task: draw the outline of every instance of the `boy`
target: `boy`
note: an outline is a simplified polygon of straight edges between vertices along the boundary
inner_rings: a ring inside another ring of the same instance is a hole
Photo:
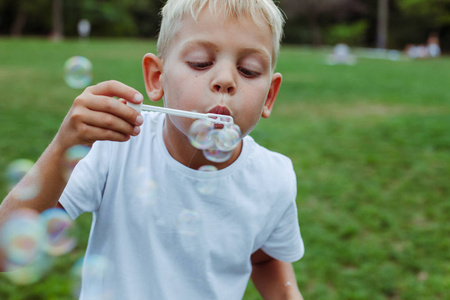
[[[144,99],[137,91],[116,81],[105,82],[88,88],[76,99],[55,138],[36,164],[40,171],[45,188],[36,199],[25,202],[14,199],[14,190],[5,199],[0,211],[1,217],[24,205],[40,211],[60,204],[73,219],[84,212],[93,212],[93,222],[86,257],[100,256],[109,262],[108,269],[100,278],[86,271],[83,275],[81,299],[92,299],[105,292],[119,299],[241,299],[250,276],[263,299],[302,299],[291,264],[303,256],[303,246],[297,221],[295,176],[290,159],[261,147],[248,135],[256,125],[260,117],[269,117],[281,84],[281,74],[274,72],[283,23],[282,15],[271,0],[168,0],[162,12],[163,16],[158,44],[158,55],[146,54],[143,60],[145,86],[149,98],[154,101],[164,98],[164,106],[183,110],[231,115],[241,130],[243,138],[227,161],[218,163],[209,161],[189,143],[188,132],[193,119],[156,113],[139,114],[125,105],[126,101],[138,104]],[[60,168],[65,150],[77,144],[94,145],[87,157],[78,164],[66,186]],[[204,165],[214,165],[219,171],[205,172],[197,170]],[[198,189],[198,185],[214,187],[213,194]]]

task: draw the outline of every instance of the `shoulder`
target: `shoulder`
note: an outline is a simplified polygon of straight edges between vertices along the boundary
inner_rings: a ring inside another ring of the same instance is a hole
[[[248,151],[247,161],[244,168],[249,171],[251,175],[261,186],[265,186],[271,190],[271,192],[275,192],[280,193],[289,198],[295,197],[297,184],[296,180],[296,176],[292,162],[290,158],[280,153],[269,150],[255,142],[252,137],[246,137],[244,141],[250,149]]]
[[[281,171],[282,172],[286,172],[293,171],[293,166],[292,162],[290,158],[282,154],[268,149],[260,145],[252,138],[252,137],[248,136],[244,138],[244,143],[246,143],[249,148],[249,159],[250,163],[257,165],[261,168]]]

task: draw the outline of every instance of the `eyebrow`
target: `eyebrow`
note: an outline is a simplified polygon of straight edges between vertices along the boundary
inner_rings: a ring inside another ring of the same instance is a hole
[[[213,43],[209,41],[205,40],[200,40],[194,39],[196,40],[189,40],[184,43],[182,47],[184,51],[184,49],[188,49],[194,47],[200,46],[205,47],[210,47],[217,48],[217,46]]]

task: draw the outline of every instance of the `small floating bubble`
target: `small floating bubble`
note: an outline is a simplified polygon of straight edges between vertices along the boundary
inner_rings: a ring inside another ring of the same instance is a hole
[[[104,278],[106,274],[112,272],[112,269],[110,261],[104,257],[99,255],[94,254],[92,255],[86,256],[79,259],[73,266],[71,270],[72,282],[72,289],[73,295],[77,298],[79,298],[81,289],[81,285],[82,277],[87,278],[93,282],[101,282],[102,278]],[[102,285],[91,286],[89,293],[91,297],[89,299],[109,300],[113,299],[113,287],[106,287]]]
[[[199,231],[200,222],[200,218],[199,213],[193,210],[185,209],[183,210],[182,210],[178,216],[177,224],[179,233],[182,235],[187,236],[193,236],[197,235]]]
[[[64,167],[64,175],[66,179],[67,180],[68,180],[73,170],[80,160],[84,158],[89,152],[91,148],[87,146],[83,145],[75,145],[67,150],[64,155],[64,159],[63,163]]]
[[[86,58],[82,56],[75,56],[70,58],[66,61],[64,66],[65,72],[65,77],[64,77],[66,84],[70,87],[74,89],[81,89],[85,88],[91,84],[92,80],[92,63]]]
[[[207,149],[202,151],[205,158],[213,162],[219,163],[224,162],[231,158],[233,151],[223,151],[216,149]]]
[[[21,200],[25,201],[30,200],[34,198],[38,195],[41,190],[41,182],[39,174],[39,169],[36,167],[34,167],[34,162],[30,160],[26,159],[17,159],[9,164],[6,171],[6,176],[9,184],[9,188],[11,189],[18,184],[23,177],[28,173],[28,179],[22,182],[19,188],[14,191],[14,196]]]
[[[31,209],[21,209],[12,213],[8,220],[6,222],[0,229],[0,244],[7,259],[12,264],[22,266],[32,263],[40,254],[44,240],[45,232],[39,220],[39,214]]]
[[[197,191],[201,194],[206,195],[210,195],[214,193],[217,189],[217,181],[213,180],[210,180],[213,178],[207,178],[203,179],[199,178],[197,183],[196,184]],[[197,170],[204,172],[209,172],[213,174],[215,174],[211,172],[216,172],[218,169],[214,166],[210,165],[206,165],[201,167]]]
[[[156,182],[150,178],[146,177],[148,178],[143,178],[137,182],[140,184],[136,186],[135,191],[135,197],[144,205],[148,206],[155,205],[157,201],[157,194],[158,188]]]
[[[53,262],[48,257],[44,255],[40,255],[34,260],[30,263],[24,266],[20,265],[15,265],[9,262],[6,263],[5,268],[6,272],[3,273],[7,278],[15,284],[20,285],[26,285],[33,284],[37,282],[49,271],[53,264]]]
[[[74,228],[72,219],[69,216],[63,209],[54,208],[44,211],[41,215],[41,221],[46,232],[46,242],[44,247],[46,252],[51,255],[55,256],[65,254],[69,252],[74,248],[76,244],[76,240],[73,236],[73,228]]]

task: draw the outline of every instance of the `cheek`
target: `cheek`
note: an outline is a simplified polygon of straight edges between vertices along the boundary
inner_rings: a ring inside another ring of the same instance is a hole
[[[165,102],[169,107],[174,108],[192,111],[202,110],[206,104],[208,99],[204,92],[206,90],[203,88],[205,83],[201,81],[201,78],[180,72],[175,74],[168,74],[164,79],[165,98]]]
[[[262,112],[264,107],[265,100],[267,96],[267,92],[263,90],[255,88],[253,89],[249,89],[249,92],[244,95],[243,100],[237,103],[236,109],[239,113],[239,119],[238,121],[244,134],[250,133],[254,128],[258,122],[261,117]]]
[[[180,104],[178,99],[183,99],[183,94],[186,90],[186,89],[183,85],[183,81],[177,76],[176,75],[172,76],[172,74],[164,74],[164,78],[163,85],[164,83],[165,98],[164,96],[166,106],[172,107],[173,108],[177,108]]]

